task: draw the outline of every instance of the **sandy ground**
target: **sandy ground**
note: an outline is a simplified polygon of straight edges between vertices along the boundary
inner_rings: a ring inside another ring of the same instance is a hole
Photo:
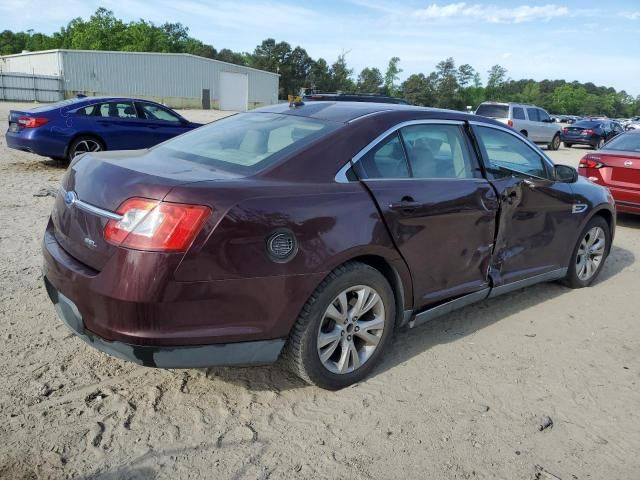
[[[52,202],[49,192],[58,185],[65,166],[28,154],[9,150],[0,137],[0,279],[0,478],[197,479],[366,478],[439,479],[640,479],[640,363],[639,269],[635,259],[640,258],[640,218],[620,216],[614,248],[595,287],[573,291],[552,282],[478,304],[413,330],[398,333],[386,357],[367,381],[334,394],[306,385],[279,367],[174,371],[146,369],[112,358],[91,348],[73,336],[57,318],[42,286],[40,241]],[[550,152],[557,161],[576,165],[584,149]],[[192,120],[211,118],[216,112],[184,112]],[[553,419],[553,426],[539,432],[538,426],[545,415]],[[11,104],[0,104],[0,118],[5,119]]]

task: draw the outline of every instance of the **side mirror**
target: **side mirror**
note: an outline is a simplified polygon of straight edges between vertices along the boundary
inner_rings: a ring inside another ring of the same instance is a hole
[[[554,170],[554,175],[556,180],[560,182],[567,183],[575,183],[578,179],[578,171],[574,168],[570,166],[566,165],[555,165]]]

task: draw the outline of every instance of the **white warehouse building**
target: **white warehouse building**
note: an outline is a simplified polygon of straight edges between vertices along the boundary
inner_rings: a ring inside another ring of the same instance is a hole
[[[33,77],[33,91],[38,87],[37,77],[57,77],[59,86],[54,99],[69,98],[79,95],[129,96],[153,100],[175,108],[211,108],[242,111],[278,102],[279,75],[269,72],[187,54],[72,50],[59,49],[0,56],[0,78],[8,78],[12,74],[19,74],[24,78]]]

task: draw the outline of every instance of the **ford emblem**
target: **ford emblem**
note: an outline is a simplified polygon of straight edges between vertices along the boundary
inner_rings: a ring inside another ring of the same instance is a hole
[[[70,192],[66,192],[63,199],[66,206],[69,207],[73,205],[77,200],[78,198],[76,193],[72,191],[68,191]]]

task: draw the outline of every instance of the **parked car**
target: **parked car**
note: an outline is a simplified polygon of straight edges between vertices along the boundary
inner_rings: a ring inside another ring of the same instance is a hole
[[[58,159],[71,160],[79,154],[104,150],[120,150],[141,149],[150,147],[200,126],[185,119],[174,111],[160,104],[150,101],[127,98],[105,97],[79,97],[57,103],[45,105],[26,111],[11,110],[9,114],[9,126],[6,136],[7,145],[12,148]]]
[[[592,285],[608,255],[615,228],[615,205],[607,189],[581,178],[573,167],[556,165],[528,139],[497,121],[452,111],[370,103],[312,102],[295,107],[276,105],[225,118],[147,150],[90,153],[74,159],[63,178],[43,239],[44,281],[50,297],[63,321],[81,338],[100,350],[143,365],[170,368],[273,363],[281,355],[285,364],[304,380],[329,389],[342,388],[366,377],[387,347],[396,327],[413,327],[467,305],[544,281],[562,280],[573,289]]]
[[[409,101],[399,98],[373,94],[334,93],[327,93],[319,92],[317,93],[306,93],[303,97],[303,102],[322,101],[337,101],[360,102],[367,102],[384,103],[409,105]]]
[[[584,156],[579,162],[579,173],[590,180],[606,187],[610,190],[616,202],[617,211],[640,214],[640,129],[617,136],[598,151]]]
[[[538,107],[524,104],[510,103],[485,102],[480,104],[475,114],[494,119],[501,122],[518,131],[523,135],[538,144],[546,144],[550,150],[557,150],[560,145],[560,126],[556,123],[554,123],[546,111]]]
[[[562,129],[562,140],[566,148],[571,148],[574,144],[588,145],[595,149],[600,149],[608,141],[617,135],[625,131],[619,123],[608,120],[582,120]]]

